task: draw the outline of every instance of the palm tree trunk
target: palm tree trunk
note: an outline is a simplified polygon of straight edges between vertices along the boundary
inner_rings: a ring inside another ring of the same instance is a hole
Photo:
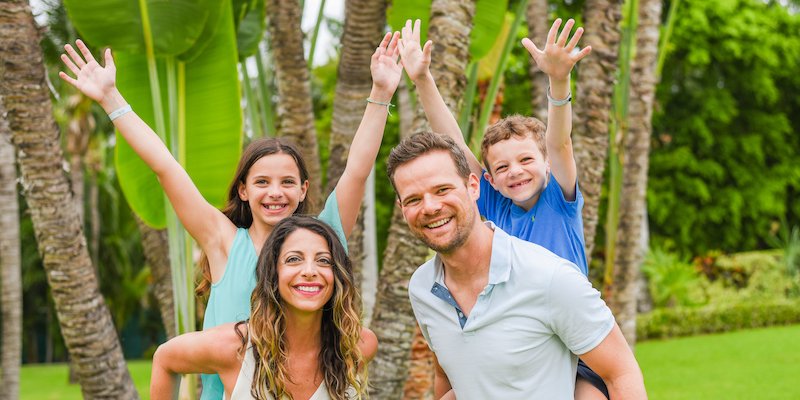
[[[138,397],[124,360],[120,344],[109,312],[102,297],[87,249],[79,217],[75,207],[64,207],[73,204],[69,183],[63,172],[64,159],[60,145],[59,134],[51,112],[50,96],[45,79],[45,70],[39,45],[40,34],[35,25],[29,5],[24,0],[5,0],[0,3],[0,26],[5,27],[0,42],[0,58],[3,62],[0,79],[0,94],[8,115],[8,120],[17,154],[22,178],[22,185],[30,210],[39,249],[55,303],[63,337],[72,360],[77,368],[83,396],[88,399],[104,398],[133,399]]]
[[[153,280],[153,291],[158,303],[159,309],[168,339],[176,335],[177,326],[175,320],[175,312],[172,285],[172,279],[169,258],[169,250],[167,233],[166,229],[157,230],[150,227],[145,224],[136,216],[137,224],[142,237],[142,244],[146,260],[151,269]]]
[[[330,139],[330,155],[327,173],[328,180],[325,193],[330,193],[335,187],[346,166],[352,140],[362,119],[366,99],[370,93],[372,83],[370,68],[371,57],[386,25],[386,0],[347,0],[345,4],[345,22],[342,37],[342,51],[337,76]],[[374,297],[374,288],[363,287],[364,269],[377,270],[377,265],[363,265],[366,258],[364,240],[374,239],[363,236],[367,199],[374,199],[374,184],[373,192],[365,191],[365,200],[356,225],[348,241],[349,251],[353,264],[356,282],[362,293],[370,294]],[[364,301],[365,308],[375,303]],[[366,300],[367,296],[362,295],[362,299]]]
[[[321,171],[311,95],[310,75],[305,59],[303,47],[303,33],[301,29],[301,21],[302,11],[297,0],[267,0],[268,29],[273,52],[276,82],[279,97],[277,113],[278,118],[277,131],[278,135],[290,138],[301,150],[308,169],[310,185],[308,196],[310,200],[308,212],[313,213],[319,211],[321,202]]]
[[[578,167],[580,187],[585,200],[583,214],[587,261],[591,258],[598,218],[598,208],[607,156],[608,142],[608,127],[615,76],[618,66],[617,58],[620,39],[620,28],[622,0],[587,0],[585,4],[584,20],[586,32],[582,39],[585,46],[592,45],[592,54],[579,64],[573,137],[576,162]]]
[[[607,293],[606,298],[628,342],[632,347],[636,340],[636,324],[638,280],[646,248],[642,246],[641,240],[644,223],[646,206],[645,197],[647,184],[652,112],[657,81],[656,70],[662,4],[661,0],[639,0],[636,53],[631,66],[631,79],[629,103],[629,129],[623,140],[624,154],[622,187],[613,284],[605,289]]]
[[[380,399],[396,399],[401,398],[408,373],[410,349],[414,333],[415,321],[408,298],[407,285],[412,272],[428,257],[428,249],[410,233],[399,209],[395,206],[379,282],[379,288],[371,328],[381,340],[379,351],[370,368],[371,396]],[[431,70],[445,102],[453,114],[458,116],[459,102],[466,87],[465,71],[469,60],[470,33],[475,9],[475,2],[462,0],[433,0],[431,8],[428,36],[435,44]],[[418,132],[429,128],[419,101],[412,132]],[[420,384],[430,385],[429,381]]]
[[[7,399],[11,400],[19,398],[19,381],[22,347],[22,318],[21,247],[20,239],[19,208],[16,183],[17,179],[14,150],[11,140],[11,134],[6,120],[0,117],[0,269],[2,276],[0,280],[0,292],[2,296],[2,342],[0,346],[2,357],[0,364],[2,371],[2,389],[0,399]],[[0,116],[6,115],[2,100],[0,101]]]
[[[529,0],[526,16],[528,28],[528,37],[532,39],[538,46],[542,46],[549,29],[548,19],[549,9],[547,0]],[[546,123],[547,111],[548,104],[547,103],[546,93],[548,85],[548,80],[547,75],[540,70],[533,59],[529,56],[529,73],[531,80],[531,86],[533,116]]]

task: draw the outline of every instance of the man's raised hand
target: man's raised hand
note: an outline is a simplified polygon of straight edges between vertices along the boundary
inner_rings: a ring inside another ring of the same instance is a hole
[[[569,19],[557,39],[556,38],[562,20],[559,18],[555,20],[548,33],[546,42],[543,49],[539,49],[530,39],[526,38],[522,39],[522,44],[529,52],[534,59],[538,67],[553,80],[568,80],[570,72],[575,64],[591,52],[591,46],[588,46],[573,54],[575,48],[583,33],[583,28],[578,28],[572,38],[567,42],[569,35],[574,24],[574,19]]]
[[[398,63],[399,52],[398,47],[399,37],[399,33],[395,33],[387,32],[372,57],[370,66],[373,83],[376,87],[394,93],[399,84],[402,73],[402,65]]]

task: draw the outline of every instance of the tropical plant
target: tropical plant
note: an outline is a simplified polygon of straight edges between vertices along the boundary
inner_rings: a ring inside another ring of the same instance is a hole
[[[648,287],[656,307],[670,307],[696,305],[698,301],[692,298],[694,288],[701,283],[700,277],[692,264],[675,254],[659,248],[653,248],[647,256],[642,269],[648,280]]]
[[[100,294],[97,280],[87,249],[77,209],[63,206],[73,202],[68,183],[61,169],[64,160],[52,112],[40,47],[38,42],[39,32],[28,4],[23,1],[6,1],[0,9],[0,23],[4,28],[0,46],[0,56],[4,61],[5,68],[0,71],[0,98],[7,111],[9,124],[18,157],[25,196],[29,205],[38,243],[62,328],[62,333],[76,370],[84,397],[138,398],[128,372],[110,314]]]

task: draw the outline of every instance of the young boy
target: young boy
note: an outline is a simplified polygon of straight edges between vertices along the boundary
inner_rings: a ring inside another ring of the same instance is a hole
[[[449,136],[458,143],[467,156],[472,172],[481,177],[480,196],[477,203],[481,215],[512,235],[540,245],[577,265],[584,275],[588,275],[581,212],[583,200],[577,184],[577,171],[570,137],[572,125],[571,115],[570,72],[576,63],[591,52],[591,46],[573,53],[583,32],[579,27],[568,42],[574,21],[570,18],[558,36],[561,19],[557,19],[550,29],[544,49],[539,49],[527,37],[522,43],[534,59],[538,67],[549,76],[547,128],[539,119],[515,115],[504,119],[487,128],[481,147],[482,166],[466,144],[457,122],[447,107],[439,93],[429,69],[432,43],[428,41],[421,49],[419,44],[420,22],[407,21],[402,33],[401,57],[405,70],[416,86],[421,101],[433,131]],[[602,399],[608,397],[607,388],[599,376],[579,361],[575,395],[577,399]]]

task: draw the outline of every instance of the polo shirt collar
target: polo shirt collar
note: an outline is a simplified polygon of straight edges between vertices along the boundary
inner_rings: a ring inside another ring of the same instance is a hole
[[[488,284],[490,286],[505,282],[509,279],[512,267],[511,246],[512,241],[509,235],[490,221],[483,222],[494,231],[492,242],[492,252],[490,260],[490,266]],[[438,253],[434,257],[434,282],[444,285],[444,272],[443,263]]]

